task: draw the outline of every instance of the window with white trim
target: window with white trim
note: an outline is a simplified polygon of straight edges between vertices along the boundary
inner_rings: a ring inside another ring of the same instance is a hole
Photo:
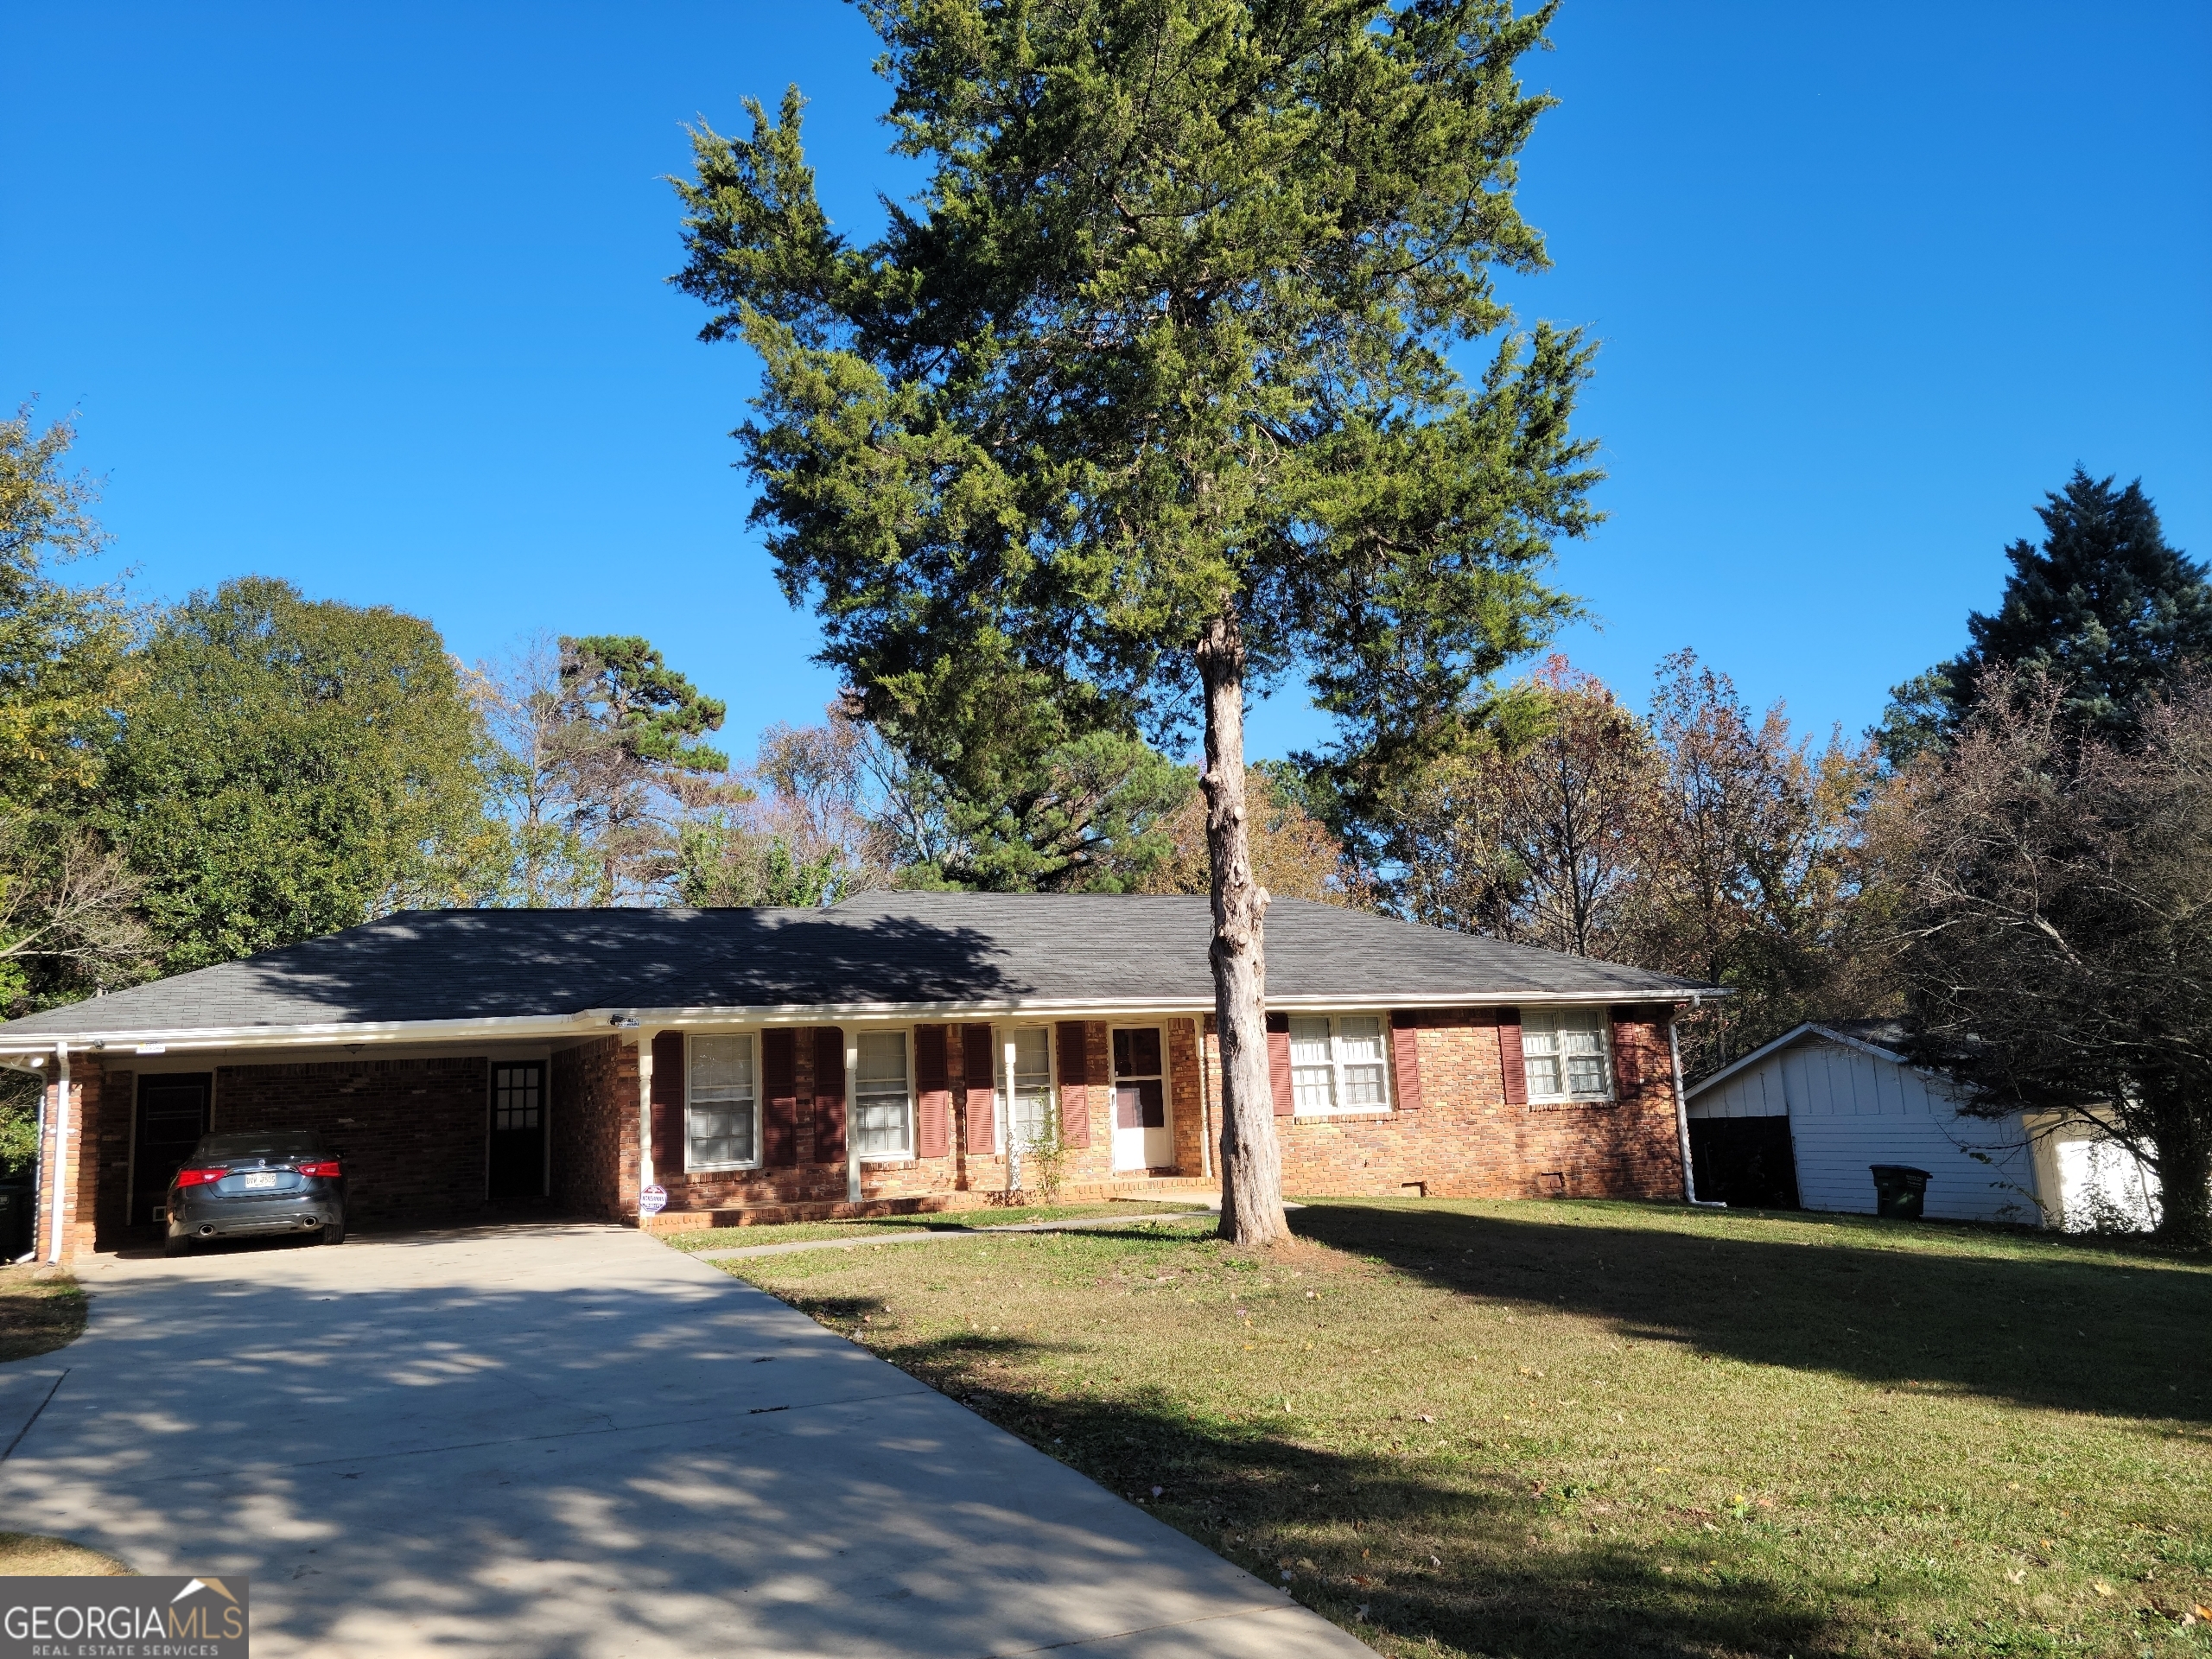
[[[755,1083],[754,1039],[750,1033],[694,1033],[689,1039],[686,1073],[686,1173],[758,1166],[760,1131]]]
[[[1053,1109],[1052,1029],[1047,1027],[995,1027],[995,1085],[999,1109],[995,1114],[997,1151],[1006,1153],[1009,1132],[1020,1135],[1023,1146],[1034,1146],[1048,1138]],[[1009,1091],[1007,1071],[1007,1048],[1013,1054],[1013,1085]]]
[[[1531,1103],[1609,1100],[1611,1096],[1609,1023],[1601,1009],[1522,1010],[1522,1041],[1528,1097]]]
[[[1385,1023],[1380,1015],[1292,1015],[1288,1022],[1294,1112],[1299,1116],[1315,1116],[1340,1111],[1382,1111],[1389,1109]]]
[[[907,1034],[902,1031],[860,1033],[857,1038],[858,1061],[854,1084],[856,1147],[864,1159],[900,1159],[912,1156],[912,1102],[909,1084]]]

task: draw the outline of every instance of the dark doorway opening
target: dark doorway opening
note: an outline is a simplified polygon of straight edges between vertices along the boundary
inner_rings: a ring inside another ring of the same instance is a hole
[[[1693,1119],[1689,1124],[1695,1192],[1700,1200],[1716,1200],[1738,1207],[1784,1209],[1800,1208],[1789,1118],[1783,1116]]]
[[[546,1194],[545,1067],[543,1062],[496,1063],[493,1065],[488,1194],[493,1198],[540,1198]]]
[[[130,1210],[126,1226],[150,1225],[163,1205],[169,1183],[207,1130],[212,1084],[212,1074],[142,1076],[137,1082]]]

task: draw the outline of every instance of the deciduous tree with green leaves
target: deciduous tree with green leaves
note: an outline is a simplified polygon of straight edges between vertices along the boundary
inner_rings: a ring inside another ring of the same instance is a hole
[[[67,417],[38,428],[27,404],[0,423],[0,1008],[20,1012],[134,980],[148,965],[150,942],[136,911],[137,883],[105,838],[87,822],[117,730],[117,705],[127,684],[135,620],[115,582],[71,585],[55,569],[99,554],[108,539],[93,514],[96,481],[66,469],[75,428]]]
[[[928,162],[928,185],[864,246],[831,229],[802,148],[798,90],[741,138],[696,133],[696,178],[680,182],[690,259],[677,281],[714,308],[705,338],[741,337],[761,358],[764,380],[741,441],[786,594],[818,608],[828,659],[866,692],[912,699],[950,673],[990,671],[1156,734],[1200,709],[1224,1081],[1224,1236],[1261,1243],[1285,1231],[1264,1046],[1263,891],[1249,855],[1243,730],[1248,696],[1303,664],[1325,704],[1376,739],[1459,709],[1484,677],[1541,638],[1566,607],[1540,580],[1553,537],[1586,524],[1587,452],[1566,429],[1590,353],[1575,333],[1502,334],[1471,386],[1451,353],[1510,324],[1491,273],[1543,266],[1542,241],[1515,207],[1516,159],[1549,99],[1522,89],[1517,61],[1542,42],[1549,7],[1520,16],[1492,0],[870,0],[900,154]]]
[[[435,627],[389,608],[310,600],[281,579],[246,576],[193,596],[160,618],[137,662],[126,721],[105,776],[103,817],[143,884],[143,904],[166,945],[164,969],[179,972],[341,929],[409,904],[480,902],[504,852],[505,834],[483,811],[486,785],[480,728]]]

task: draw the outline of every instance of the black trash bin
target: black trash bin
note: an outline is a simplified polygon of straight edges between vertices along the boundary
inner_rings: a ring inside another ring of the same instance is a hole
[[[1879,1165],[1870,1166],[1876,1189],[1878,1216],[1885,1218],[1919,1219],[1923,1217],[1925,1193],[1930,1173],[1911,1166]]]
[[[30,1184],[0,1183],[0,1263],[11,1262],[31,1250],[34,1235],[34,1192]]]

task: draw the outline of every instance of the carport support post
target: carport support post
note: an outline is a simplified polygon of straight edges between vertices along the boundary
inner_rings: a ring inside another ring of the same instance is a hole
[[[848,1203],[857,1205],[861,1199],[860,1128],[857,1117],[857,1075],[859,1058],[857,1031],[849,1027],[845,1033],[845,1062],[844,1071],[848,1191]]]
[[[56,1104],[49,1118],[52,1128],[54,1151],[48,1191],[53,1218],[48,1262],[58,1264],[62,1260],[67,1204],[67,1141],[70,1112],[71,1072],[68,1044],[64,1041],[56,1043]]]
[[[639,1222],[641,1229],[648,1217],[645,1209],[645,1190],[655,1181],[652,1141],[652,1031],[640,1027],[637,1033],[638,1056],[639,1150]]]

